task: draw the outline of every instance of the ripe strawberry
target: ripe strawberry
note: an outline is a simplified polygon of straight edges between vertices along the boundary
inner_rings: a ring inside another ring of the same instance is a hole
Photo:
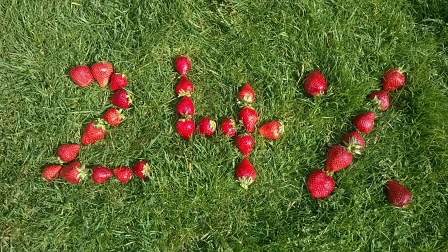
[[[113,67],[111,63],[107,62],[97,62],[92,65],[90,69],[91,71],[93,76],[97,82],[100,87],[106,87],[109,82],[110,77],[113,73]]]
[[[248,156],[251,152],[254,146],[254,139],[250,134],[244,133],[246,134],[238,135],[235,140],[236,145],[241,152],[244,156]]]
[[[70,70],[70,77],[74,83],[83,88],[88,86],[93,82],[94,78],[88,66],[82,65],[80,65],[75,67]]]
[[[114,92],[127,86],[128,82],[128,81],[127,77],[123,74],[119,73],[115,73],[111,75],[110,80],[110,91],[113,92]]]
[[[105,121],[111,126],[115,126],[114,127],[119,125],[123,119],[123,117],[121,113],[121,110],[114,108],[110,108],[103,114],[102,119]]]
[[[89,145],[94,143],[104,138],[105,134],[105,129],[104,124],[100,121],[99,123],[95,124],[95,122],[92,122],[88,124],[84,130],[84,131],[81,138],[81,143],[84,145]]]
[[[384,74],[382,78],[382,90],[386,92],[391,92],[401,87],[405,84],[405,78],[404,74],[400,71],[396,69],[388,69]]]
[[[149,176],[151,169],[148,163],[144,161],[138,161],[133,167],[133,171],[138,177],[143,179]]]
[[[245,83],[240,90],[238,94],[238,103],[240,103],[244,106],[246,106],[253,103],[255,99],[255,95],[253,90],[250,84],[249,83]]]
[[[177,121],[175,126],[176,128],[176,130],[181,137],[186,140],[189,140],[193,134],[195,129],[195,125],[193,120],[191,119],[182,118]]]
[[[108,180],[113,175],[112,171],[105,167],[101,166],[97,166],[92,169],[92,180],[96,183],[102,183]]]
[[[179,117],[190,118],[194,115],[195,109],[194,104],[190,97],[186,96],[183,96],[178,103],[176,107],[176,112]]]
[[[327,175],[324,171],[320,170],[315,170],[310,173],[310,174],[307,179],[306,184],[308,190],[313,198],[325,198],[334,190],[335,184],[334,180],[331,176]]]
[[[206,137],[210,136],[214,134],[216,130],[216,122],[207,117],[204,117],[199,123],[197,127],[197,134],[206,136]]]
[[[251,133],[254,132],[256,125],[258,121],[258,114],[253,108],[249,107],[245,107],[240,111],[239,116],[239,118],[245,128],[247,133]]]
[[[236,125],[234,120],[232,119],[227,118],[223,120],[221,124],[221,132],[225,135],[229,137],[232,137],[236,135]]]
[[[389,106],[390,102],[387,92],[383,91],[384,90],[381,90],[377,91],[373,91],[369,96],[369,98],[378,109],[382,111],[386,110]]]
[[[179,81],[175,87],[175,93],[179,96],[190,96],[193,91],[194,91],[194,87],[192,83],[190,82],[186,76],[181,76],[180,80]]]
[[[127,108],[131,107],[132,103],[131,97],[130,96],[125,89],[120,89],[115,92],[115,93],[111,98],[110,100],[112,104],[120,108]]]
[[[77,161],[69,163],[63,166],[59,174],[61,178],[72,184],[77,184],[83,179],[87,176],[87,171],[83,165],[81,165],[81,163]]]
[[[369,133],[373,129],[374,125],[375,114],[374,113],[370,111],[356,116],[353,120],[354,126],[359,132],[364,133]]]
[[[393,206],[398,207],[403,207],[409,204],[411,201],[412,196],[410,191],[404,186],[395,181],[391,180],[386,181],[387,191],[387,198],[388,200]]]
[[[365,142],[363,138],[358,132],[354,131],[352,132],[350,132],[344,135],[341,141],[341,145],[342,143],[350,153],[355,154],[360,154],[360,151],[364,149],[365,147]]]
[[[113,170],[113,173],[118,180],[122,183],[127,183],[131,177],[132,175],[132,170],[128,167],[118,167]]]
[[[283,125],[280,123],[276,121],[272,121],[265,124],[258,129],[259,133],[264,137],[268,139],[275,140],[279,138],[283,132]]]
[[[321,95],[326,91],[327,85],[326,87],[326,82],[323,76],[319,71],[315,70],[311,72],[310,72],[304,81],[304,89],[307,94],[311,96]]]
[[[243,189],[248,189],[248,186],[254,182],[255,182],[256,178],[256,171],[253,166],[247,158],[244,158],[241,163],[237,166],[235,173],[235,175],[239,182],[241,187],[245,188]]]
[[[54,164],[46,166],[42,171],[42,174],[44,178],[48,181],[51,181],[55,179],[59,174],[62,168],[62,165],[61,165]]]
[[[351,153],[349,152],[343,147],[339,145],[334,145],[329,151],[327,155],[327,157],[325,165],[325,170],[329,172],[335,172],[342,169],[347,168],[352,162],[353,157]]]
[[[57,156],[60,161],[60,162],[65,163],[73,161],[77,156],[81,146],[78,144],[65,144],[60,146],[59,146],[57,150]]]
[[[176,71],[181,75],[186,75],[189,71],[191,66],[190,61],[187,57],[183,56],[179,56],[181,57],[176,58],[175,63],[174,61]]]

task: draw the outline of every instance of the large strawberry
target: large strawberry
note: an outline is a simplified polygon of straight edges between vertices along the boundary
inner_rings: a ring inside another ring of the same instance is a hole
[[[81,143],[84,145],[89,145],[94,143],[104,138],[106,131],[105,132],[105,127],[101,119],[98,123],[92,122],[88,124],[84,130],[84,131],[81,138]]]
[[[310,174],[307,179],[306,184],[308,190],[313,198],[325,198],[334,190],[335,184],[334,180],[331,176],[327,175],[324,171],[320,170],[315,170],[310,173]]]
[[[194,114],[195,110],[194,104],[191,98],[187,96],[183,96],[179,101],[176,107],[176,112],[179,117],[187,118],[191,118]]]
[[[409,204],[411,201],[412,196],[410,191],[404,186],[397,182],[392,180],[388,180],[386,183],[387,189],[387,198],[390,203],[394,206],[399,207],[403,207]]]
[[[110,78],[113,73],[113,67],[111,63],[109,62],[97,62],[92,65],[90,69],[92,73],[93,76],[97,82],[100,87],[106,87],[109,82]]]
[[[235,136],[237,132],[236,131],[236,124],[234,120],[229,118],[227,118],[223,120],[221,124],[221,132],[226,136],[231,137]]]
[[[255,109],[254,109],[250,107],[245,107],[241,109],[239,114],[239,118],[245,128],[247,133],[251,133],[254,132],[256,125],[258,121],[258,114]]]
[[[279,138],[283,132],[283,125],[280,123],[276,121],[271,121],[261,126],[258,130],[259,133],[264,137],[268,139],[275,140]]]
[[[121,113],[121,110],[114,108],[110,108],[103,114],[102,119],[105,121],[111,126],[118,126],[122,121],[124,117],[123,116]]]
[[[50,164],[52,165],[47,165],[42,171],[42,176],[48,181],[54,180],[59,174],[62,168],[62,165],[54,164]]]
[[[132,176],[132,170],[128,167],[119,167],[114,169],[113,168],[113,173],[116,178],[122,183],[127,183]]]
[[[175,87],[175,93],[179,96],[189,96],[192,94],[194,90],[194,86],[193,85],[186,76],[181,76],[180,80],[179,81]]]
[[[375,114],[372,112],[370,111],[365,113],[357,115],[353,120],[354,127],[360,132],[363,133],[369,133],[373,129],[374,125]]]
[[[93,182],[98,183],[102,183],[108,180],[113,175],[112,171],[105,167],[101,166],[97,166],[92,169],[92,178]]]
[[[386,92],[391,92],[401,87],[405,84],[405,77],[403,73],[399,70],[395,69],[388,69],[384,74],[382,78],[382,90]]]
[[[319,71],[315,70],[311,72],[310,72],[304,81],[304,89],[307,94],[311,96],[321,95],[326,91],[327,85],[326,87],[326,82],[323,76]]]
[[[350,153],[355,154],[360,154],[361,150],[365,149],[365,142],[362,136],[357,131],[353,131],[346,134],[342,137],[341,144],[343,144]]]
[[[83,179],[87,176],[87,171],[83,165],[79,162],[78,161],[74,161],[63,166],[59,174],[59,176],[68,182],[72,184],[77,184]]]
[[[115,92],[120,89],[122,89],[126,87],[128,83],[128,79],[127,78],[124,74],[119,73],[115,73],[111,75],[110,80],[110,90],[111,92]]]
[[[187,57],[183,56],[177,57],[174,63],[176,71],[181,75],[185,75],[189,72],[191,65],[190,61]]]
[[[249,105],[253,103],[255,99],[255,94],[250,84],[249,83],[245,83],[239,91],[238,96],[238,102],[241,103],[242,106],[246,106]]]
[[[390,103],[388,93],[382,90],[376,90],[378,91],[373,91],[369,96],[369,98],[376,107],[377,108],[382,111],[386,110],[389,107]]]
[[[120,108],[128,108],[132,106],[132,102],[131,97],[125,89],[120,89],[115,92],[115,93],[111,98],[110,100],[112,104]]]
[[[149,176],[151,169],[149,165],[146,161],[138,161],[133,167],[133,171],[138,177],[143,179]]]
[[[203,135],[207,137],[212,135],[215,133],[216,129],[216,122],[210,118],[208,117],[204,117],[199,123],[197,127],[197,134],[199,135]]]
[[[251,152],[254,146],[254,139],[252,136],[252,135],[245,133],[246,134],[238,135],[235,139],[235,141],[236,145],[241,152],[244,156],[248,156]]]
[[[85,65],[78,65],[80,66],[73,67],[70,71],[70,77],[74,83],[83,88],[88,86],[93,82],[94,78],[91,72],[89,67]]]
[[[192,119],[182,118],[177,121],[175,126],[178,133],[183,139],[188,140],[191,138],[195,130],[195,124],[193,120]]]
[[[60,146],[59,146],[57,150],[57,156],[59,160],[63,163],[67,163],[72,161],[75,160],[81,147],[79,144],[64,144]]]
[[[255,182],[256,178],[256,171],[253,166],[247,158],[244,158],[241,163],[237,166],[235,173],[235,177],[239,180],[240,186],[244,188],[244,189],[248,189],[248,186],[254,182]]]
[[[335,172],[342,169],[346,168],[351,164],[354,156],[343,147],[339,145],[336,145],[331,148],[327,154],[327,157],[325,165],[325,170],[329,172]]]

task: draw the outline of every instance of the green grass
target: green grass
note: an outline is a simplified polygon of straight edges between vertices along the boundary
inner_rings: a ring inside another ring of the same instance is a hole
[[[171,1],[165,4],[154,1],[127,0],[123,1],[11,1],[0,3],[0,132],[0,219],[0,251],[337,251],[448,251],[448,137],[448,74],[448,7],[442,0],[420,1]],[[61,181],[47,182],[41,177],[41,168],[56,161],[55,152],[57,145],[79,141],[83,127],[103,113],[109,105],[110,92],[95,85],[81,90],[69,80],[68,70],[78,64],[91,64],[99,60],[107,60],[113,63],[116,71],[125,73],[130,81],[128,88],[134,98],[134,106],[125,112],[126,121],[118,127],[109,130],[104,141],[82,148],[79,160],[88,166],[103,165],[112,168],[147,159],[153,168],[152,176],[145,181],[134,178],[125,186],[113,179],[99,186],[88,180],[74,186]],[[261,123],[274,119],[282,121],[287,129],[282,138],[274,142],[264,140],[256,133],[256,147],[250,158],[258,173],[257,181],[245,192],[234,180],[234,169],[242,158],[233,143],[220,135],[207,139],[197,136],[188,142],[181,140],[174,130],[176,98],[173,89],[178,77],[173,68],[173,59],[182,53],[192,59],[192,69],[188,76],[195,85],[193,97],[197,109],[196,120],[208,115],[219,121],[237,115],[236,92],[243,83],[250,81],[257,95],[255,106],[259,113]],[[328,148],[338,142],[342,135],[352,129],[351,120],[357,114],[368,109],[366,97],[372,90],[379,89],[381,74],[390,67],[402,67],[407,70],[407,82],[404,88],[391,94],[391,108],[377,115],[375,129],[366,136],[367,149],[348,169],[335,174],[336,189],[326,200],[315,200],[310,197],[304,183],[311,170],[323,168]],[[413,192],[413,201],[407,209],[397,209],[387,204],[383,185],[388,177],[402,182]],[[307,97],[301,88],[305,74],[316,68],[321,70],[328,82],[328,91],[319,101]]]

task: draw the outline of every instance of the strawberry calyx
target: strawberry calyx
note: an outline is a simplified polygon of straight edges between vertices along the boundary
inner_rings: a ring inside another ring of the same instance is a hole
[[[84,180],[88,175],[88,169],[86,169],[85,165],[81,165],[80,168],[77,169],[78,173],[79,172],[77,176],[77,178],[81,179],[79,180]]]
[[[248,176],[250,177],[244,177],[244,176],[238,179],[238,180],[240,184],[241,187],[247,190],[250,184],[252,184],[254,182],[252,178],[252,177]]]
[[[142,172],[142,174],[146,176],[147,177],[149,176],[151,172],[151,168],[147,162],[143,167]]]
[[[362,145],[358,143],[358,140],[354,137],[350,137],[348,143],[344,141],[343,143],[345,148],[349,153],[359,155],[361,154],[362,146]]]

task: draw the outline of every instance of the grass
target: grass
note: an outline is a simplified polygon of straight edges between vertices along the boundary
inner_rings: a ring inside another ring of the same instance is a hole
[[[170,1],[166,3],[134,0],[120,1],[77,1],[12,1],[0,4],[1,21],[0,56],[0,131],[0,198],[2,202],[0,214],[1,251],[380,251],[448,251],[448,205],[447,72],[448,10],[444,1]],[[113,62],[116,71],[125,73],[131,82],[128,88],[134,98],[134,107],[125,112],[126,121],[118,127],[108,130],[105,140],[82,149],[78,159],[89,167],[100,164],[111,168],[146,160],[153,166],[152,176],[146,180],[133,179],[124,186],[114,179],[98,186],[88,179],[75,187],[62,181],[46,182],[41,178],[41,168],[56,161],[55,152],[57,145],[79,141],[83,127],[103,113],[109,105],[110,92],[95,85],[81,90],[69,80],[68,70],[78,64],[90,64],[100,60]],[[276,118],[284,123],[287,132],[277,142],[265,141],[256,133],[256,147],[250,158],[258,173],[258,180],[246,191],[239,188],[233,177],[235,167],[242,158],[232,142],[219,135],[207,139],[197,136],[186,143],[174,131],[176,98],[173,89],[178,77],[173,68],[173,61],[177,55],[186,55],[192,59],[192,69],[188,76],[195,85],[196,120],[208,115],[219,121],[227,117],[236,117],[239,110],[235,102],[237,90],[245,82],[251,82],[257,96],[255,106],[260,115],[260,123]],[[367,150],[347,169],[335,174],[336,189],[326,200],[313,200],[304,185],[310,170],[323,168],[328,148],[337,143],[343,134],[352,129],[351,118],[368,109],[366,97],[372,90],[379,89],[382,72],[391,67],[406,68],[407,82],[405,87],[391,94],[391,108],[377,115],[374,130],[366,136]],[[413,203],[406,209],[397,209],[387,204],[383,185],[388,177],[404,183],[413,192]],[[328,81],[328,92],[320,99],[314,100],[306,96],[301,86],[305,73],[319,68]]]

